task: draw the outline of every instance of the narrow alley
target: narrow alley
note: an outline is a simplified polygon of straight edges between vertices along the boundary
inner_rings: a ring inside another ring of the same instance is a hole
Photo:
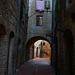
[[[75,75],[75,0],[0,0],[0,75]]]
[[[51,65],[50,59],[48,58],[36,58],[34,59],[33,59],[27,62],[22,66],[24,67],[21,67],[19,71],[18,71],[16,75],[56,75],[54,70],[52,66]]]

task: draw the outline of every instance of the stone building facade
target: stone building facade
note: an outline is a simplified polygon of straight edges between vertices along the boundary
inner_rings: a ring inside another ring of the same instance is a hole
[[[51,47],[49,43],[46,41],[44,39],[41,43],[40,52],[41,55],[39,56],[45,58],[50,58],[51,60]]]
[[[25,51],[22,49],[24,47],[26,39],[26,32],[27,22],[28,4],[27,5],[28,1],[26,0],[11,0],[13,1],[9,0],[0,0],[0,75],[11,75],[15,74],[16,66],[14,65],[18,64],[16,61],[16,59],[21,59],[18,57],[16,58],[16,55],[18,55],[19,51],[18,47],[20,46],[21,50]],[[20,65],[19,66],[24,63],[24,59],[19,60],[22,61],[22,63],[20,61]],[[22,55],[21,53],[21,55],[20,58]]]
[[[55,32],[53,33],[54,37],[53,40],[54,38],[53,49],[53,53],[51,54],[55,54],[53,56],[54,61],[53,59],[53,65],[55,68],[58,75],[74,75],[75,73],[75,1],[73,0],[64,0],[60,1],[62,0],[57,0],[56,10],[56,14],[54,15],[56,15],[56,19]]]
[[[50,10],[49,8],[48,13],[46,8],[45,10],[45,2],[44,5],[44,11],[40,12],[36,11],[36,1],[38,0],[32,0],[34,1],[30,0],[29,1],[29,5],[28,18],[28,23],[27,36],[27,40],[28,40],[33,37],[37,36],[41,36],[46,37],[46,34],[50,34],[51,33],[52,21],[52,13],[50,12],[49,11],[52,11],[52,0],[49,0],[50,2]],[[43,21],[41,26],[37,26],[37,21],[36,20],[38,15],[44,16],[42,17],[43,19]],[[44,2],[47,1],[47,0],[44,0]]]
[[[41,11],[36,11],[36,1],[38,0],[32,0],[34,1],[30,0],[29,0],[29,4],[28,17],[28,24],[27,31],[27,35],[26,48],[28,45],[28,49],[27,47],[28,51],[29,49],[28,50],[29,46],[33,45],[36,41],[41,40],[46,40],[50,43],[51,42],[51,38],[45,35],[50,34],[51,34],[52,30],[52,12],[49,11],[52,11],[52,0],[43,0],[44,2],[44,11],[40,12]],[[47,10],[45,7],[45,1],[50,1],[50,9]],[[41,24],[43,25],[38,25],[38,23],[39,23],[37,19],[40,15],[40,18],[43,18],[40,20],[40,24]],[[26,52],[28,53],[30,52]],[[30,42],[29,43],[29,41],[30,41]],[[28,55],[29,54],[27,54],[27,55]]]
[[[29,55],[29,59],[32,60],[30,59],[41,58],[51,58],[51,48],[49,42],[48,42],[44,40],[39,40],[35,42],[33,47],[32,45],[30,48]]]

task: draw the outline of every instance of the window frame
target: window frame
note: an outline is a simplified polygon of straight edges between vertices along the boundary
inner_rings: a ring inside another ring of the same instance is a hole
[[[43,26],[43,15],[36,15],[36,26]],[[40,19],[41,16],[42,20],[42,23],[40,23],[42,24],[38,23]]]

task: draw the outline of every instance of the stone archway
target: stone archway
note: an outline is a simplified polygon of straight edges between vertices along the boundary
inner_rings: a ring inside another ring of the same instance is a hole
[[[40,39],[48,41],[50,44],[49,40],[48,40],[44,37],[40,36],[36,36],[31,38],[27,41],[26,47],[30,46],[30,45],[38,40],[40,40]]]
[[[66,70],[63,72],[67,73],[64,75],[72,75],[72,71],[73,65],[72,67],[73,61],[73,37],[72,33],[70,29],[67,29],[64,34],[64,43],[65,55],[65,59],[64,57],[65,61],[64,62],[65,66],[64,70]]]
[[[12,58],[13,56],[13,51],[14,47],[13,49],[14,41],[14,34],[13,30],[10,34],[9,38],[9,42],[8,55],[8,75],[12,75],[13,73],[13,64],[14,66]]]
[[[26,60],[32,59],[34,55],[32,55],[32,58],[30,58],[29,53],[33,54],[31,53],[33,52],[34,54],[33,50],[34,46],[33,45],[36,41],[40,40],[44,40],[50,43],[45,37],[39,36],[34,36],[36,37],[31,37],[33,38],[29,39],[26,45],[26,57],[27,59]],[[28,51],[31,50],[29,48],[31,47],[32,52]]]

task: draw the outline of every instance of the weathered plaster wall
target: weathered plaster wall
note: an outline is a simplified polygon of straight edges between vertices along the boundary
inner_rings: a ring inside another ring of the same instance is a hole
[[[28,18],[28,25],[27,36],[27,40],[35,36],[42,36],[46,37],[46,34],[50,34],[51,33],[52,21],[52,13],[50,12],[46,12],[47,10],[45,8],[44,12],[40,12],[42,13],[36,11],[35,8],[36,10],[36,0],[29,0],[29,5]],[[36,15],[43,15],[43,26],[36,26]],[[48,11],[52,11],[52,0],[50,0],[50,9]],[[50,39],[49,37],[48,39]],[[46,1],[47,0],[45,0],[45,1]]]

